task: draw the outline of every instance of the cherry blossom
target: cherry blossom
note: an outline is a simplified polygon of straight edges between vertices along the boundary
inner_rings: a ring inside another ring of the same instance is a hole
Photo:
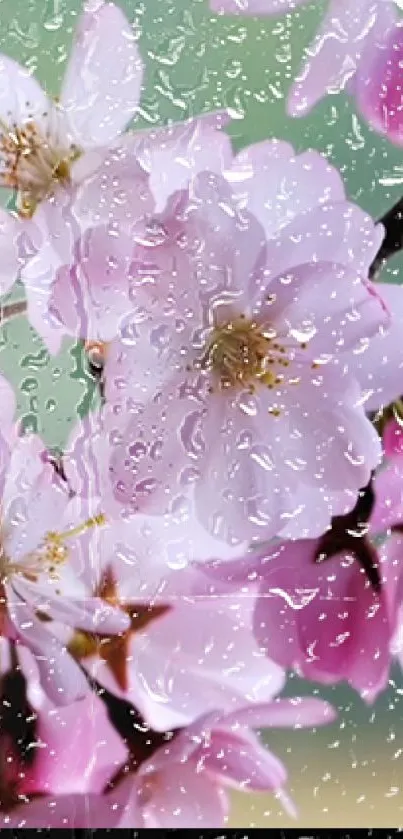
[[[302,67],[291,88],[287,103],[288,112],[293,116],[304,116],[327,94],[334,94],[346,89],[350,92],[354,91],[358,78],[359,103],[367,116],[370,109],[370,121],[385,128],[388,118],[384,111],[383,104],[388,97],[392,99],[395,95],[392,78],[387,67],[388,58],[382,54],[382,47],[389,42],[391,51],[395,37],[399,38],[398,30],[393,29],[398,16],[395,0],[329,0],[327,11],[315,37],[306,50]],[[217,12],[246,15],[274,15],[287,13],[307,4],[308,0],[210,0],[210,7]],[[383,90],[379,98],[380,85],[388,79],[389,94]],[[392,59],[397,77],[399,73],[397,53]],[[393,133],[394,115],[390,119],[390,132]]]
[[[363,409],[371,390],[360,385],[366,351],[373,338],[389,328],[390,319],[377,289],[365,277],[382,239],[382,228],[346,199],[339,175],[321,156],[309,151],[297,157],[286,143],[271,140],[241,151],[224,177],[200,172],[189,189],[174,195],[159,219],[153,245],[143,249],[144,272],[139,272],[135,311],[121,323],[120,339],[109,346],[105,368],[106,421],[116,441],[110,464],[116,499],[136,510],[156,514],[172,512],[185,498],[194,497],[196,513],[204,527],[228,543],[273,536],[317,536],[325,530],[331,517],[350,510],[380,459],[380,442]]]
[[[0,59],[1,96],[0,101],[1,125],[0,153],[2,186],[17,190],[20,211],[30,217],[40,201],[48,198],[59,184],[63,187],[74,178],[73,172],[74,162],[89,150],[106,146],[116,139],[136,112],[140,97],[143,69],[133,30],[119,7],[110,2],[86,3],[80,18],[59,99],[50,99],[29,71],[3,54]]]
[[[356,74],[354,78],[352,88],[358,108],[362,114],[376,131],[387,136],[390,141],[399,146],[403,146],[403,130],[402,75],[401,69],[403,48],[403,28],[401,19],[396,24],[393,19],[390,25],[380,29],[376,40],[374,39],[366,46]]]
[[[261,745],[249,728],[294,727],[316,726],[331,723],[335,716],[333,708],[321,700],[297,697],[289,700],[279,700],[252,708],[246,706],[233,714],[223,715],[217,712],[204,715],[192,725],[180,731],[168,732],[153,741],[152,731],[138,727],[129,739],[129,760],[115,776],[111,788],[102,795],[64,795],[44,796],[20,805],[4,817],[4,827],[19,827],[115,827],[221,827],[226,823],[228,811],[227,790],[237,788],[251,792],[273,791],[292,816],[296,812],[284,789],[288,774],[280,760]],[[144,758],[144,740],[151,755]]]
[[[188,183],[197,172],[205,167],[217,172],[232,161],[231,142],[222,129],[228,121],[224,113],[219,112],[166,128],[127,134],[110,149],[92,153],[93,171],[88,171],[81,183],[57,194],[39,206],[31,229],[34,244],[26,248],[21,274],[27,295],[29,320],[41,336],[52,354],[58,352],[64,335],[107,344],[116,336],[120,322],[132,311],[135,304],[134,280],[141,268],[138,255],[155,231],[155,215],[165,204],[170,194]]]
[[[98,598],[89,598],[79,576],[72,571],[69,561],[70,543],[87,530],[102,525],[102,517],[82,520],[82,509],[76,499],[73,517],[70,493],[49,462],[42,442],[32,434],[14,440],[1,465],[2,500],[0,570],[0,623],[1,635],[25,644],[35,656],[43,687],[54,702],[65,704],[83,696],[88,690],[86,679],[53,630],[53,622],[79,627],[90,632],[96,629],[113,634],[127,630],[128,620],[126,615]]]
[[[402,531],[403,513],[403,474],[401,458],[396,457],[380,470],[373,483],[363,490],[354,509],[348,515],[334,518],[330,529],[317,540],[298,540],[284,542],[233,563],[215,563],[204,568],[214,584],[220,581],[232,592],[234,585],[246,597],[260,585],[260,595],[257,599],[254,620],[255,632],[259,645],[265,648],[270,658],[284,667],[295,670],[305,678],[325,684],[347,681],[370,704],[387,687],[392,656],[397,654],[403,619]]]
[[[0,637],[2,721],[0,737],[2,758],[0,793],[0,820],[3,827],[7,820],[7,813],[31,795],[61,794],[65,795],[84,792],[100,794],[111,777],[127,758],[127,749],[108,719],[106,709],[99,698],[90,694],[81,701],[78,708],[76,703],[61,707],[53,704],[42,689],[35,659],[28,649],[20,643],[16,644]]]

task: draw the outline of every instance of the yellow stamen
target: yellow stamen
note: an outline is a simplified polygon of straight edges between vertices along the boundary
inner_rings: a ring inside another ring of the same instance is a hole
[[[62,542],[66,539],[75,537],[96,526],[102,525],[106,523],[106,516],[102,513],[88,519],[84,523],[63,532],[49,532],[45,537],[47,542]]]
[[[91,528],[105,524],[106,520],[106,516],[102,513],[88,519],[82,524],[63,532],[48,532],[45,537],[44,544],[45,549],[42,555],[42,560],[48,567],[50,573],[53,574],[56,566],[62,564],[66,560],[68,553],[68,549],[64,542],[69,539],[73,538],[80,535]]]
[[[285,370],[291,363],[297,345],[284,343],[281,336],[271,324],[262,324],[240,315],[240,316],[222,325],[214,327],[204,355],[195,362],[195,369],[211,371],[220,389],[247,388],[252,394],[257,384],[271,389],[297,383],[297,377],[290,379],[286,377]],[[308,343],[302,343],[299,348],[306,349]]]
[[[20,126],[12,125],[0,119],[0,153],[3,163],[3,167],[0,179],[2,185],[15,190],[17,194],[17,203],[19,214],[24,217],[32,217],[38,204],[52,194],[56,185],[67,186],[70,182],[70,171],[72,163],[80,156],[80,151],[74,144],[63,146],[46,130],[41,129],[32,119]]]

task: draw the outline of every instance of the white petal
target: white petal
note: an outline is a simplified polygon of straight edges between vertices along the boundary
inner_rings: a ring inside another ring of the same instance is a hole
[[[64,81],[61,96],[61,103],[68,117],[74,140],[83,148],[88,149],[94,146],[107,144],[118,136],[135,113],[139,102],[143,69],[133,31],[121,10],[111,3],[105,3],[91,11],[85,11],[80,20]]]
[[[28,121],[34,121],[36,125],[43,128],[47,123],[47,116],[50,108],[50,104],[47,96],[33,76],[28,71],[13,60],[3,55],[0,59],[0,121],[8,126],[16,123],[19,127]]]

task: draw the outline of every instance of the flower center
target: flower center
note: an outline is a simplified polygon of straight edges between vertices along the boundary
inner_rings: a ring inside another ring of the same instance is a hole
[[[41,572],[46,571],[52,579],[58,579],[57,567],[64,563],[68,556],[68,547],[65,543],[70,539],[80,535],[92,528],[103,524],[107,521],[103,513],[88,519],[76,527],[60,532],[51,531],[46,534],[42,543],[37,550],[24,556],[20,562],[14,562],[6,553],[2,545],[0,549],[0,586],[8,581],[13,575],[21,575],[30,580],[35,582]]]
[[[282,369],[288,367],[291,362],[285,346],[279,343],[276,331],[270,326],[262,326],[253,321],[241,316],[220,326],[215,327],[209,342],[207,350],[199,365],[201,369],[211,370],[221,389],[243,387],[253,391],[257,383],[270,388],[282,383],[284,379],[284,373]]]
[[[39,202],[51,195],[56,184],[67,185],[70,180],[70,170],[71,164],[79,155],[79,151],[74,145],[67,149],[57,145],[42,134],[34,122],[28,122],[22,127],[0,123],[0,156],[2,160],[2,185],[15,190],[18,195],[18,208],[21,215],[31,218]]]

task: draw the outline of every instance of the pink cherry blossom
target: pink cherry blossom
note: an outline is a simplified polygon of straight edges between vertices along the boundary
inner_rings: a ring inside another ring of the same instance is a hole
[[[132,629],[121,649],[121,662],[116,662],[117,650],[113,651],[113,660],[96,650],[83,656],[82,664],[110,692],[133,703],[147,722],[157,731],[191,722],[200,714],[210,709],[229,710],[247,701],[265,702],[279,691],[284,682],[283,671],[267,659],[255,643],[252,624],[254,596],[244,600],[237,595],[220,598],[220,587],[211,587],[207,577],[199,575],[199,569],[205,561],[234,561],[247,550],[247,544],[233,548],[216,539],[199,524],[190,507],[179,509],[171,516],[122,515],[121,505],[112,505],[102,489],[107,485],[110,446],[102,425],[102,413],[98,412],[78,423],[68,441],[63,459],[63,469],[71,491],[78,494],[81,511],[84,497],[96,507],[86,509],[86,516],[98,513],[101,508],[109,512],[103,528],[92,528],[78,541],[70,553],[72,565],[80,570],[90,596],[103,591],[131,615]]]
[[[387,685],[394,641],[403,616],[402,538],[400,534],[403,520],[403,470],[398,459],[380,471],[374,483],[375,503],[370,489],[363,494],[354,511],[344,518],[334,520],[331,529],[318,540],[289,541],[262,552],[254,559],[248,556],[244,561],[206,569],[213,579],[226,580],[228,585],[237,585],[246,597],[248,590],[248,575],[253,591],[259,579],[261,595],[257,602],[254,621],[257,642],[266,649],[270,658],[287,668],[293,668],[306,678],[327,684],[346,680],[368,702],[372,702]]]
[[[297,699],[291,700],[279,700],[254,707],[247,706],[232,714],[213,713],[204,715],[162,747],[147,761],[143,763],[132,781],[130,777],[122,782],[120,794],[124,802],[119,827],[130,827],[133,822],[133,812],[141,818],[140,827],[220,827],[225,824],[228,808],[225,794],[227,789],[238,788],[247,791],[271,791],[277,794],[292,814],[296,812],[283,789],[287,779],[286,767],[267,749],[263,747],[248,728],[293,727],[313,726],[331,723],[335,715],[331,706],[319,700]]]
[[[221,129],[228,121],[222,111],[171,127],[125,135],[110,151],[102,149],[92,153],[93,169],[78,186],[57,193],[52,199],[40,205],[31,226],[33,244],[26,248],[21,275],[27,294],[29,320],[39,333],[52,353],[58,352],[63,335],[104,342],[108,342],[116,336],[120,322],[133,310],[135,303],[133,280],[142,269],[138,257],[154,233],[156,211],[162,209],[170,194],[188,183],[196,172],[206,167],[214,172],[231,163],[232,153],[230,140]]]
[[[228,810],[227,790],[232,788],[259,792],[270,791],[275,793],[292,816],[296,813],[283,788],[287,779],[285,767],[269,750],[263,747],[248,728],[293,727],[315,726],[331,723],[335,715],[331,706],[321,700],[295,698],[290,700],[281,700],[251,708],[247,706],[233,714],[225,715],[214,713],[204,715],[191,726],[166,738],[166,743],[158,748],[150,758],[142,762],[136,772],[129,772],[116,782],[113,789],[103,795],[44,797],[21,805],[10,812],[4,819],[4,826],[9,828],[22,827],[128,827],[132,828],[221,827],[226,823]]]
[[[377,39],[367,44],[353,82],[353,90],[359,110],[375,130],[387,136],[391,142],[399,146],[403,145],[402,67],[403,45],[403,33],[402,20],[397,23],[392,19],[389,26],[383,27],[379,30]]]
[[[127,758],[127,749],[108,719],[105,706],[97,696],[89,695],[79,703],[62,707],[54,706],[42,689],[37,665],[30,651],[20,643],[16,645],[2,637],[0,641],[2,688],[2,708],[10,708],[10,722],[3,712],[0,736],[2,755],[8,755],[2,764],[0,803],[1,824],[8,807],[31,795],[90,793],[100,794],[107,783]],[[15,723],[16,716],[21,721],[18,728]]]
[[[85,5],[79,21],[59,100],[55,103],[45,93],[29,71],[4,55],[0,59],[1,98],[0,107],[2,130],[0,141],[0,156],[2,164],[2,185],[17,190],[22,211],[32,214],[38,203],[49,196],[57,185],[68,184],[73,175],[72,170],[75,161],[87,151],[110,144],[123,130],[136,111],[139,102],[143,70],[133,30],[119,7],[109,2]]]
[[[366,54],[377,52],[379,42],[393,26],[397,18],[397,10],[394,0],[329,0],[329,6],[316,36],[306,51],[303,65],[289,93],[287,105],[290,116],[304,116],[324,95],[338,93],[343,90],[354,91],[355,74],[361,71],[361,64]]]
[[[20,217],[1,209],[0,232],[3,259],[0,274],[0,293],[6,293],[37,251],[39,231],[50,249],[52,225],[46,229],[40,219],[35,224],[30,220],[38,206],[49,203],[53,195],[64,196],[103,162],[108,148],[116,139],[136,112],[140,96],[143,68],[133,30],[120,8],[109,2],[86,2],[79,21],[59,100],[55,103],[45,93],[29,71],[4,55],[0,57],[0,115],[1,119],[0,154],[1,185],[16,190]],[[30,300],[33,326],[41,322],[37,312],[38,300]]]
[[[291,116],[304,116],[327,94],[335,94],[345,89],[356,92],[359,104],[364,114],[375,127],[395,137],[398,142],[399,129],[394,128],[399,122],[398,97],[393,79],[399,80],[399,30],[393,29],[398,16],[394,0],[329,0],[326,14],[313,41],[306,50],[302,67],[289,93],[287,107]],[[284,14],[306,4],[308,0],[209,0],[212,11],[245,15],[271,15]]]
[[[153,246],[145,247],[133,315],[121,324],[120,339],[109,347],[105,367],[106,421],[116,441],[110,467],[116,498],[133,509],[148,513],[172,512],[185,498],[193,497],[198,518],[214,535],[231,543],[247,539],[266,539],[275,534],[317,536],[325,530],[331,517],[354,507],[358,489],[366,484],[380,457],[380,442],[364,411],[365,396],[357,379],[366,349],[390,320],[374,285],[365,280],[383,236],[382,229],[357,207],[346,201],[339,174],[319,155],[310,151],[297,157],[286,143],[270,140],[241,152],[223,177],[201,172],[193,181],[191,189],[174,196],[160,216]]]
[[[99,519],[83,520],[81,507],[77,500],[72,502],[65,482],[60,479],[46,457],[43,445],[37,437],[29,435],[15,440],[2,463],[1,533],[0,578],[1,597],[0,622],[1,635],[25,644],[35,656],[44,689],[55,703],[64,704],[79,698],[87,692],[86,679],[53,630],[53,622],[92,631],[98,630],[114,634],[127,630],[128,617],[97,598],[88,598],[85,588],[78,575],[72,572],[69,560],[70,543],[88,529],[100,523]]]

